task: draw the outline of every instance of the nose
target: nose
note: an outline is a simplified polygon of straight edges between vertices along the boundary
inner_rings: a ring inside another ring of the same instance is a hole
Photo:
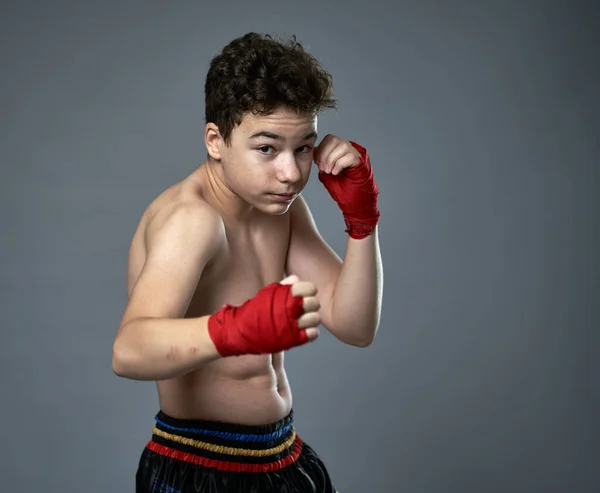
[[[278,166],[278,178],[281,182],[288,183],[296,183],[301,180],[301,173],[298,165],[294,155],[287,155],[283,156]]]

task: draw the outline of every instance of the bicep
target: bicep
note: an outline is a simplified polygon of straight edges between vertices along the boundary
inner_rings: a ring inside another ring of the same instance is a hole
[[[308,206],[302,197],[298,197],[290,209],[290,239],[286,264],[286,274],[291,275],[297,275],[301,280],[312,282],[317,286],[319,299],[321,304],[321,313],[323,324],[327,328],[331,319],[331,303],[335,287],[342,265],[342,261],[332,248],[328,245],[319,233]]]
[[[222,232],[222,224],[217,215],[201,207],[186,206],[175,209],[159,226],[148,232],[146,260],[136,284],[132,291],[129,301],[121,322],[121,328],[133,319],[150,317],[163,318],[180,318],[184,316],[204,268],[218,247]]]

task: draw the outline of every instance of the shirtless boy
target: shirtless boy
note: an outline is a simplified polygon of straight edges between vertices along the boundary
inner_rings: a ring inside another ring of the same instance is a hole
[[[383,277],[377,230],[379,217],[378,192],[367,151],[358,144],[327,134],[317,147],[317,114],[334,106],[332,78],[300,44],[251,33],[232,41],[210,64],[205,87],[206,123],[204,137],[208,154],[206,161],[181,181],[161,193],[145,210],[131,243],[127,274],[128,302],[114,342],[112,368],[119,377],[156,382],[160,403],[150,441],[142,452],[136,477],[136,492],[185,493],[269,493],[273,492],[334,493],[335,488],[326,468],[313,449],[301,439],[294,426],[291,394],[284,368],[284,351],[317,339],[320,324],[342,343],[364,348],[373,342],[380,319]],[[317,165],[319,178],[341,210],[340,225],[348,236],[343,262],[320,236],[302,194],[313,165]]]

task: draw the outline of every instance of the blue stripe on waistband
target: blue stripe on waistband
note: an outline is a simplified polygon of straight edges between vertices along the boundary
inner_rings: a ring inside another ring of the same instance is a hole
[[[184,428],[172,426],[165,423],[157,416],[155,419],[157,423],[166,428],[171,430],[202,435],[244,442],[266,442],[275,440],[288,433],[289,433],[293,425],[293,421],[276,432],[265,434],[247,434],[227,432],[194,428]]]

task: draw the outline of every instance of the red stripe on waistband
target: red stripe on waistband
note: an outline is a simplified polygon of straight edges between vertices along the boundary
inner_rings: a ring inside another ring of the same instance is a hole
[[[158,454],[172,458],[176,460],[199,465],[209,468],[215,468],[221,470],[235,472],[256,472],[265,473],[279,470],[292,464],[298,459],[302,450],[302,440],[297,436],[295,442],[294,448],[290,454],[283,459],[269,463],[263,464],[259,464],[232,462],[216,460],[173,449],[152,441],[147,444],[146,448]]]

